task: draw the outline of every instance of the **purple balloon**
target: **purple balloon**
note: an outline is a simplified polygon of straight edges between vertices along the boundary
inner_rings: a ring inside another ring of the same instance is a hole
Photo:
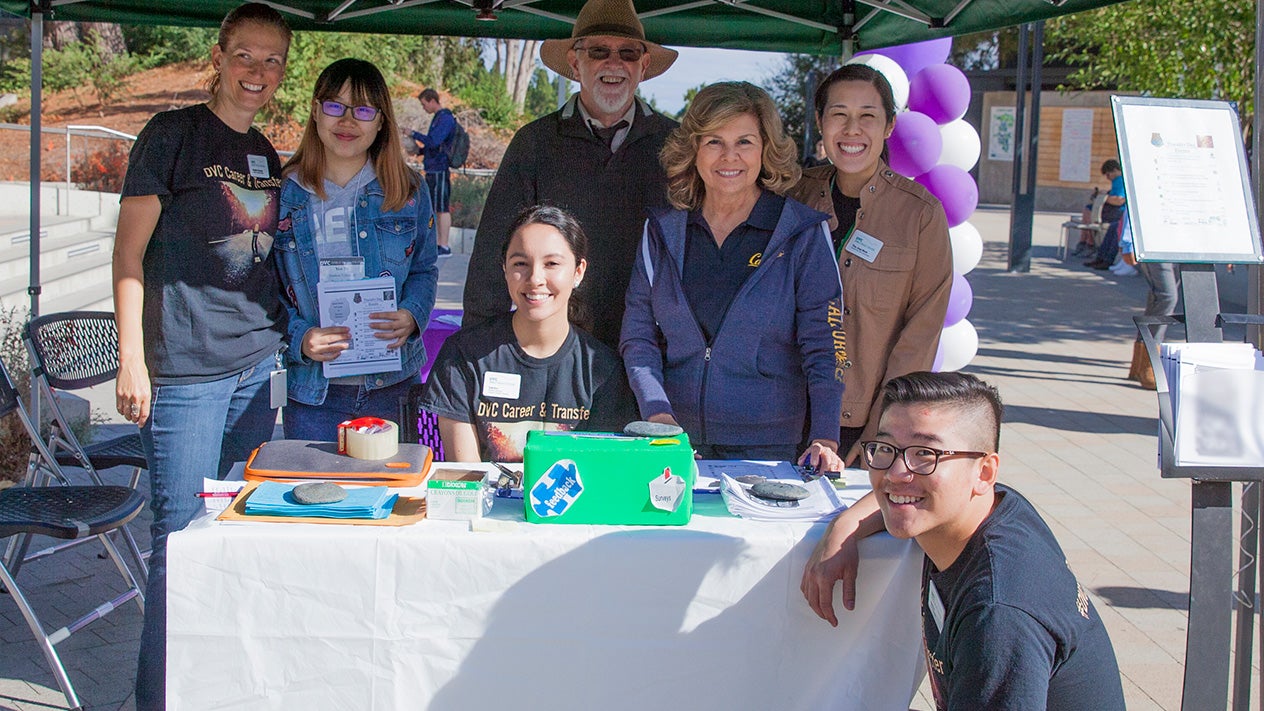
[[[973,295],[971,286],[962,274],[954,273],[944,324],[945,327],[953,325],[965,318],[971,308]]]
[[[948,165],[938,165],[914,179],[940,200],[944,208],[949,227],[954,227],[963,223],[971,216],[978,204],[978,189],[972,177],[967,172],[956,166]]]
[[[893,131],[887,142],[889,153],[889,165],[894,171],[911,178],[920,175],[931,169],[938,161],[942,148],[942,137],[935,122],[925,114],[909,111],[897,115]]]
[[[952,38],[941,38],[933,40],[865,51],[856,54],[880,54],[895,60],[910,78],[927,66],[943,63],[948,57],[951,50]]]
[[[959,69],[951,65],[940,64],[926,67],[911,77],[908,105],[910,110],[923,113],[940,125],[946,124],[961,118],[969,107],[971,93],[968,79]]]
[[[938,344],[931,368],[931,372],[941,372],[944,359],[944,345],[942,337]]]

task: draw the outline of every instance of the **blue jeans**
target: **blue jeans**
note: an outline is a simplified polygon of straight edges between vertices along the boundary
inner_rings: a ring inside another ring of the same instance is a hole
[[[400,400],[407,397],[410,385],[419,382],[419,378],[415,376],[399,383],[378,389],[369,390],[362,386],[329,384],[324,404],[316,406],[289,400],[283,414],[284,438],[328,442],[336,441],[338,423],[358,417],[377,417],[393,421],[399,418]],[[399,422],[400,428],[407,429],[409,423]],[[411,426],[415,429],[417,423],[413,422]]]
[[[270,408],[270,374],[280,361],[275,354],[269,354],[254,366],[236,374],[211,382],[154,386],[150,418],[140,432],[149,468],[153,522],[151,526],[152,548],[136,685],[137,711],[165,709],[166,593],[166,546],[168,534],[182,529],[205,508],[196,494],[203,489],[203,478],[223,479],[235,462],[245,460],[254,449],[271,438],[275,423],[275,411]]]

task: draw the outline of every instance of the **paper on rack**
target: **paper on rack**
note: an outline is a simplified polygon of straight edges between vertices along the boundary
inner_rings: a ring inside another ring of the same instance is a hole
[[[1174,444],[1176,463],[1183,466],[1264,466],[1264,419],[1258,416],[1264,406],[1264,362],[1251,345],[1243,343],[1194,343],[1190,344],[1164,344],[1161,354],[1168,381],[1176,431]]]
[[[761,499],[750,494],[748,488],[723,471],[720,477],[722,495],[730,513],[745,519],[768,521],[818,521],[827,520],[846,507],[839,497],[836,489],[828,479],[822,477],[805,483],[797,477],[788,481],[808,489],[809,497],[796,502],[772,502]]]

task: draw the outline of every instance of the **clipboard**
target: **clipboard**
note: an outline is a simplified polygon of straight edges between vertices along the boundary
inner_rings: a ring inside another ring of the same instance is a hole
[[[245,511],[245,505],[251,493],[258,487],[261,481],[249,481],[234,499],[231,505],[217,516],[216,520],[227,521],[332,524],[370,526],[405,526],[420,522],[426,518],[426,500],[422,497],[398,497],[391,513],[384,519],[360,519],[247,515]]]

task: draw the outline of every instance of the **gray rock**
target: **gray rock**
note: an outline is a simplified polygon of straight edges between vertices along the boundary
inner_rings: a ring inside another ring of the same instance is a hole
[[[307,505],[336,503],[346,498],[348,492],[340,486],[330,482],[310,482],[297,485],[292,491],[293,498],[297,503]]]
[[[766,481],[754,485],[750,491],[752,495],[764,499],[775,501],[798,501],[806,498],[810,495],[808,490],[801,486],[783,481]]]
[[[748,474],[744,475],[741,475],[734,478],[737,482],[748,485],[753,485],[762,483],[767,481],[766,477],[759,475]]]
[[[657,423],[648,421],[635,421],[626,425],[623,431],[624,435],[639,437],[651,437],[655,438],[664,437],[671,437],[683,433],[683,429],[680,426],[661,423]]]

